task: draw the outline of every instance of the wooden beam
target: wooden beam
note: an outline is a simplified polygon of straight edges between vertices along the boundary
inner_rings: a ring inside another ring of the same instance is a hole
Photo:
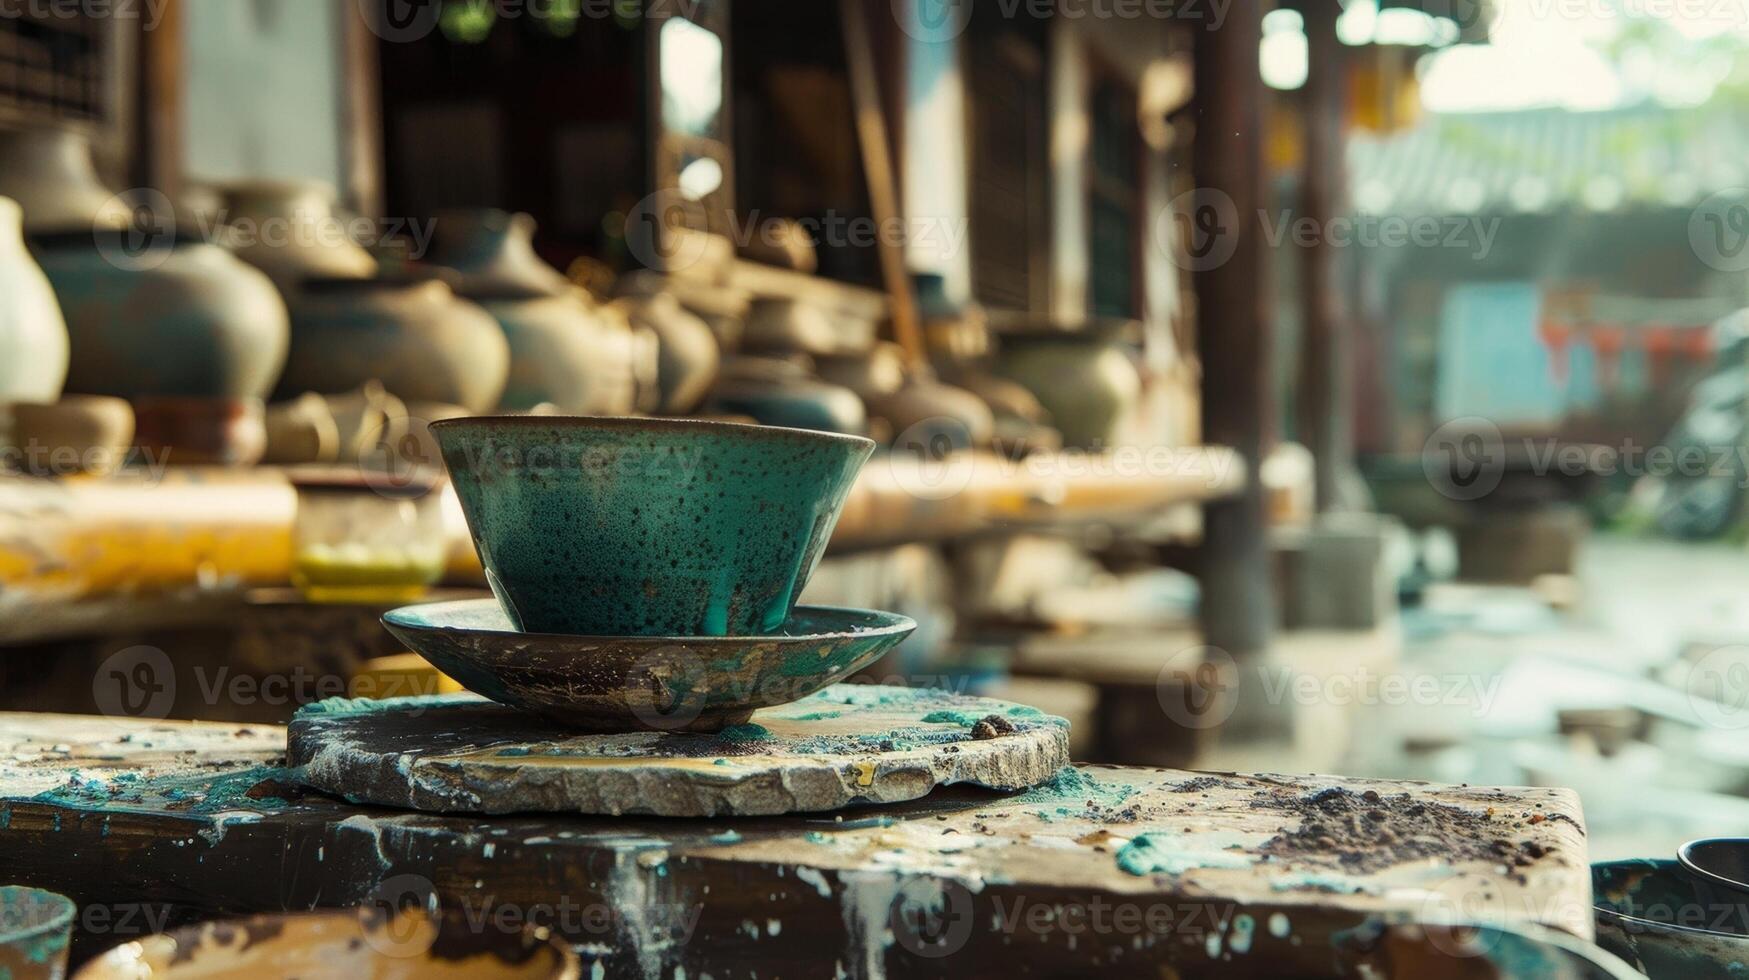
[[[175,200],[180,189],[184,161],[186,72],[184,10],[180,0],[165,0],[157,20],[149,30],[143,18],[138,37],[138,79],[136,111],[135,148],[129,168],[135,186],[153,188]]]
[[[1191,279],[1196,295],[1205,442],[1232,446],[1254,471],[1268,448],[1274,416],[1271,369],[1273,339],[1267,254],[1258,217],[1264,206],[1262,172],[1262,87],[1258,54],[1263,6],[1261,0],[1234,0],[1222,28],[1196,31],[1194,52],[1195,96],[1194,176],[1206,214],[1191,217],[1220,221],[1212,257],[1232,251],[1226,260],[1199,264]],[[1261,481],[1252,481],[1237,496],[1207,506],[1201,562],[1203,623],[1207,641],[1240,659],[1267,649],[1275,618],[1266,536],[1264,495]]]
[[[337,43],[340,49],[343,86],[340,94],[341,142],[341,197],[348,208],[363,216],[382,217],[384,207],[381,88],[378,37],[366,20],[362,7],[348,2],[341,7]]]
[[[1352,349],[1350,328],[1338,281],[1337,254],[1328,234],[1322,232],[1301,250],[1301,300],[1304,320],[1297,431],[1314,456],[1316,508],[1322,513],[1339,506],[1341,476],[1352,469],[1353,445]],[[1344,185],[1341,149],[1346,48],[1336,36],[1336,22],[1341,7],[1332,0],[1316,0],[1303,6],[1309,50],[1308,78],[1302,93],[1305,134],[1305,155],[1300,184],[1300,216],[1327,232],[1332,220],[1343,213],[1342,190]]]
[[[867,5],[859,0],[840,0],[840,17],[855,114],[872,215],[882,233],[876,235],[883,281],[891,300],[892,331],[913,369],[928,363],[912,285],[902,249],[886,231],[897,227],[901,212],[889,133],[882,108],[881,87],[866,17]]]

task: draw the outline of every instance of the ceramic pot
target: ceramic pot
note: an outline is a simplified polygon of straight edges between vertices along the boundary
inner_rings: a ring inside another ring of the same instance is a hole
[[[49,282],[25,248],[21,232],[21,210],[15,202],[0,197],[0,402],[53,402],[60,395],[68,370],[69,346],[65,322]]]
[[[829,354],[841,348],[840,339],[833,320],[817,305],[803,301],[790,299],[762,298],[752,304],[746,319],[742,341],[744,348],[755,351],[800,352],[812,354]]]
[[[294,399],[268,406],[265,417],[266,446],[262,462],[283,465],[333,462],[339,457],[340,439],[338,427],[325,399],[316,393],[306,393]]]
[[[870,398],[870,410],[888,421],[894,434],[896,449],[937,452],[944,448],[963,449],[989,446],[995,425],[992,412],[983,400],[963,389],[933,381],[915,380],[896,391]]]
[[[126,459],[135,431],[135,411],[127,401],[113,397],[73,395],[54,403],[15,403],[11,407],[11,444],[19,449],[24,468],[40,475],[65,475],[82,472],[105,474],[115,471]]]
[[[714,411],[745,415],[762,424],[865,436],[868,426],[867,411],[862,399],[849,388],[824,382],[812,377],[804,365],[772,358],[741,357],[728,362],[707,403]]]
[[[637,407],[638,359],[652,353],[623,318],[615,317],[590,302],[581,290],[569,289],[561,295],[524,299],[481,300],[481,306],[499,323],[509,344],[511,367],[501,405],[508,410],[527,410],[545,402],[571,414],[620,415],[633,413]]]
[[[874,343],[866,353],[820,356],[815,359],[817,373],[823,380],[849,388],[865,398],[892,393],[904,385],[907,374],[903,349],[895,343],[883,341]]]
[[[257,398],[270,390],[285,360],[288,327],[285,304],[268,278],[218,246],[167,234],[142,253],[129,250],[130,232],[87,230],[35,237],[36,254],[62,306],[69,334],[71,356],[66,391],[137,399],[148,395],[214,398]]]
[[[94,227],[125,228],[132,218],[131,209],[101,181],[93,162],[89,139],[84,133],[68,129],[35,128],[18,131],[0,131],[0,196],[12,198],[24,209],[23,226],[29,234],[63,231],[88,231]]]
[[[867,439],[790,429],[685,420],[517,416],[447,420],[432,424],[488,581],[514,626],[523,631],[598,636],[684,636],[769,635],[781,628],[818,563],[854,480],[875,445]]]
[[[437,279],[312,279],[306,281],[293,302],[291,348],[278,389],[279,397],[288,398],[309,391],[327,394],[351,391],[377,379],[388,392],[405,401],[457,404],[477,413],[493,409],[505,389],[510,363],[509,345],[496,321],[477,305],[459,299],[447,284]]]
[[[527,215],[485,209],[449,212],[440,217],[429,261],[456,272],[458,294],[479,304],[500,324],[510,347],[510,372],[500,406],[510,410],[526,410],[549,403],[570,414],[628,415],[637,409],[637,363],[641,347],[626,320],[598,307],[587,294],[541,260],[533,249],[534,220]]]
[[[1141,397],[1141,378],[1132,360],[1120,344],[1061,336],[1005,337],[998,363],[1001,373],[1025,386],[1049,413],[1066,446],[1086,449],[1109,448],[1114,442],[1120,421],[1134,409]]]
[[[533,218],[525,213],[510,213],[495,209],[448,210],[438,217],[427,261],[455,270],[462,277],[458,289],[464,296],[523,297],[558,296],[568,291],[572,284],[560,273],[540,259],[533,248],[533,236],[537,226]]]
[[[330,185],[317,181],[261,181],[241,183],[227,187],[228,210],[226,214],[237,256],[267,274],[279,290],[289,295],[309,278],[369,278],[377,273],[376,259],[349,237],[333,210],[335,193]]]
[[[685,310],[672,294],[663,294],[622,300],[634,325],[649,329],[657,339],[659,402],[656,409],[667,414],[683,414],[695,409],[708,392],[718,372],[721,354],[714,334],[702,320]]]
[[[259,461],[265,453],[268,437],[263,403],[258,398],[201,398],[152,396],[139,398],[134,404],[136,439],[141,452],[152,458],[178,465],[249,466]]]

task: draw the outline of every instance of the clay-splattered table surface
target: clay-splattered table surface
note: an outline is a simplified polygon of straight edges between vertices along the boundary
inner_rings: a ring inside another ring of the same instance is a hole
[[[916,801],[826,815],[723,819],[428,815],[365,807],[302,791],[283,765],[283,729],[0,713],[0,866],[11,880],[60,890],[89,905],[76,955],[87,955],[143,929],[221,914],[345,905],[428,891],[477,917],[483,928],[518,928],[532,918],[564,933],[604,975],[686,976],[1083,975],[1101,968],[1192,976],[1329,975],[1332,944],[1353,943],[1379,920],[1437,917],[1543,922],[1590,936],[1590,897],[1585,835],[1576,798],[1565,790],[1444,787],[1415,783],[1097,767],[1067,769],[1043,787],[1012,794],[953,786]]]

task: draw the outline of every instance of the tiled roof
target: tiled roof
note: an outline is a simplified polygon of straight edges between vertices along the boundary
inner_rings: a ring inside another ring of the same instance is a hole
[[[1718,192],[1735,190],[1749,195],[1749,112],[1722,106],[1676,109],[1651,107],[1591,112],[1545,109],[1492,113],[1431,114],[1410,130],[1382,137],[1357,133],[1348,150],[1353,205],[1363,213],[1384,215],[1507,214],[1574,210],[1600,212],[1693,206]]]

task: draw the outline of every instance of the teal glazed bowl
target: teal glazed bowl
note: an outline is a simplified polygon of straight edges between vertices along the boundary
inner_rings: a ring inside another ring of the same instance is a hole
[[[782,627],[820,558],[852,484],[875,444],[861,437],[773,427],[668,419],[514,416],[458,418],[432,424],[490,586],[514,627],[525,632],[603,636],[699,636],[770,635]]]

